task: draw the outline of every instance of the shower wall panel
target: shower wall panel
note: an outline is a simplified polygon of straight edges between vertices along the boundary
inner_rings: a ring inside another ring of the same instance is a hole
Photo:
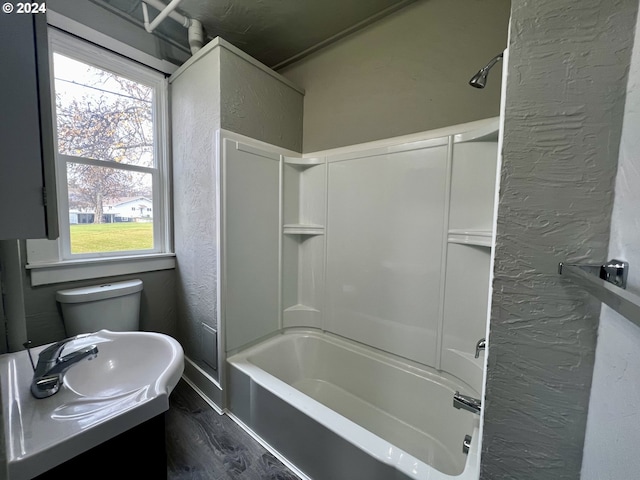
[[[280,154],[258,149],[241,143],[224,139],[223,168],[224,179],[222,195],[223,206],[224,292],[224,308],[226,349],[231,350],[279,330],[279,307],[280,191]]]
[[[349,158],[329,159],[328,185],[327,264],[326,330],[434,367],[437,360],[437,342],[441,287],[441,273],[447,192],[447,144],[443,141],[439,145],[394,153],[358,153]]]

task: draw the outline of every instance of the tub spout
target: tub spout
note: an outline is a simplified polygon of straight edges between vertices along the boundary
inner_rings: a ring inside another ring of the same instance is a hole
[[[456,391],[453,398],[453,406],[457,409],[462,409],[471,412],[475,414],[480,415],[481,409],[481,401],[478,399],[469,396],[463,395]]]
[[[479,358],[480,351],[486,349],[486,340],[484,337],[477,342],[475,352],[475,357],[476,359]]]

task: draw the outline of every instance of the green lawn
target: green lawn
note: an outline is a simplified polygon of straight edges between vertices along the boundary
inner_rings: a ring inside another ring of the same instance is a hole
[[[70,226],[71,246],[71,252],[75,254],[83,253],[117,251],[141,250],[153,248],[153,223],[111,223],[109,224],[79,224]]]

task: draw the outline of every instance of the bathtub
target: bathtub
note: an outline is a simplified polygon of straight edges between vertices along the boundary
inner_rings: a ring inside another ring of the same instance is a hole
[[[415,365],[333,335],[312,331],[287,331],[228,358],[229,372],[228,409],[249,429],[309,477],[316,480],[477,480],[479,476],[479,416],[451,406],[455,390],[478,397],[478,393],[453,377]],[[468,455],[462,452],[465,435],[472,435],[472,440]]]

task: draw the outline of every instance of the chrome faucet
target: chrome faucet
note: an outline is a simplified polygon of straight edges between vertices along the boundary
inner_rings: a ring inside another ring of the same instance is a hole
[[[96,357],[98,353],[98,349],[96,345],[85,346],[62,357],[61,354],[66,345],[72,341],[90,335],[88,334],[83,334],[63,340],[52,345],[43,350],[39,355],[38,362],[35,368],[33,379],[31,385],[31,392],[33,396],[39,399],[45,398],[53,395],[57,393],[63,381],[63,377],[67,370],[77,363],[85,359],[91,360]]]
[[[453,398],[453,406],[458,409],[461,409],[480,415],[481,409],[481,401],[478,399],[469,396],[463,395],[456,391]]]
[[[475,357],[476,359],[479,358],[480,351],[486,349],[486,339],[484,338],[482,338],[477,342],[475,352]]]

